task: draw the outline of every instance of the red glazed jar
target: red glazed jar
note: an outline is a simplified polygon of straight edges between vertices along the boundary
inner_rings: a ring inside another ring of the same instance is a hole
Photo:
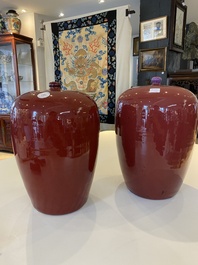
[[[14,154],[25,186],[34,207],[39,211],[43,213],[54,215],[66,214],[77,210],[83,206],[87,200],[91,185],[94,173],[98,147],[99,131],[100,124],[98,110],[96,103],[90,97],[83,93],[71,91],[60,91],[60,85],[53,81],[50,85],[51,90],[47,90],[42,92],[37,91],[25,93],[17,98],[14,103],[11,110],[11,129]]]
[[[188,166],[190,159],[190,155],[196,138],[196,134],[198,113],[198,106],[197,99],[194,94],[184,88],[173,86],[161,86],[161,78],[156,77],[152,79],[152,86],[134,87],[122,93],[117,102],[116,113],[116,123],[115,125],[117,148],[120,164],[123,175],[127,188],[135,194],[145,198],[154,199],[165,199],[174,196],[178,191],[183,182]]]

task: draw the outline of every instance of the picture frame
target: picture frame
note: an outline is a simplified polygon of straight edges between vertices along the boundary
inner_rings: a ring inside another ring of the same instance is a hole
[[[133,56],[138,56],[139,54],[139,37],[134,37],[133,40]]]
[[[157,40],[167,38],[167,16],[164,16],[141,22],[140,23],[140,42],[143,42]]]
[[[158,71],[162,72],[166,71],[166,61],[167,47],[161,47],[163,48],[148,49],[140,50],[139,55],[139,71],[153,71],[158,72]]]
[[[186,25],[187,7],[177,0],[174,0],[172,3],[172,12],[171,17],[172,17],[171,21],[170,32],[170,50],[173,50],[182,53],[184,50],[184,41]]]

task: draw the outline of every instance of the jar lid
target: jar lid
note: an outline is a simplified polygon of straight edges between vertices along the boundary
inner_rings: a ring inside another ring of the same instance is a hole
[[[6,15],[9,14],[13,14],[18,16],[18,13],[14,10],[8,10],[6,14]]]
[[[49,89],[52,91],[60,91],[61,90],[61,86],[59,82],[58,82],[52,81],[54,82],[50,82],[49,85]]]
[[[151,84],[154,85],[161,85],[162,79],[161,77],[156,76],[151,79]]]

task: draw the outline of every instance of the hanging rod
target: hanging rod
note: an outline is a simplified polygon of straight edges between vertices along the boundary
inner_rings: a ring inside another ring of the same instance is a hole
[[[126,9],[126,16],[128,16],[128,15],[136,13],[135,10],[132,10]]]
[[[41,26],[40,30],[44,31],[45,29],[46,31],[46,28],[44,24],[44,20],[41,20],[40,22]]]

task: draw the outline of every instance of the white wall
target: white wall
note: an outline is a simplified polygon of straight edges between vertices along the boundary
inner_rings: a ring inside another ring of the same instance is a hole
[[[38,46],[38,40],[43,37],[43,31],[39,29],[42,27],[41,21],[49,21],[53,19],[55,19],[54,18],[34,13],[25,13],[20,15],[21,23],[22,25],[20,34],[23,35],[33,38],[33,46],[35,59],[36,75],[37,85],[37,89],[42,90],[48,89],[48,84],[46,84],[45,69],[45,68],[44,47],[42,47]]]

